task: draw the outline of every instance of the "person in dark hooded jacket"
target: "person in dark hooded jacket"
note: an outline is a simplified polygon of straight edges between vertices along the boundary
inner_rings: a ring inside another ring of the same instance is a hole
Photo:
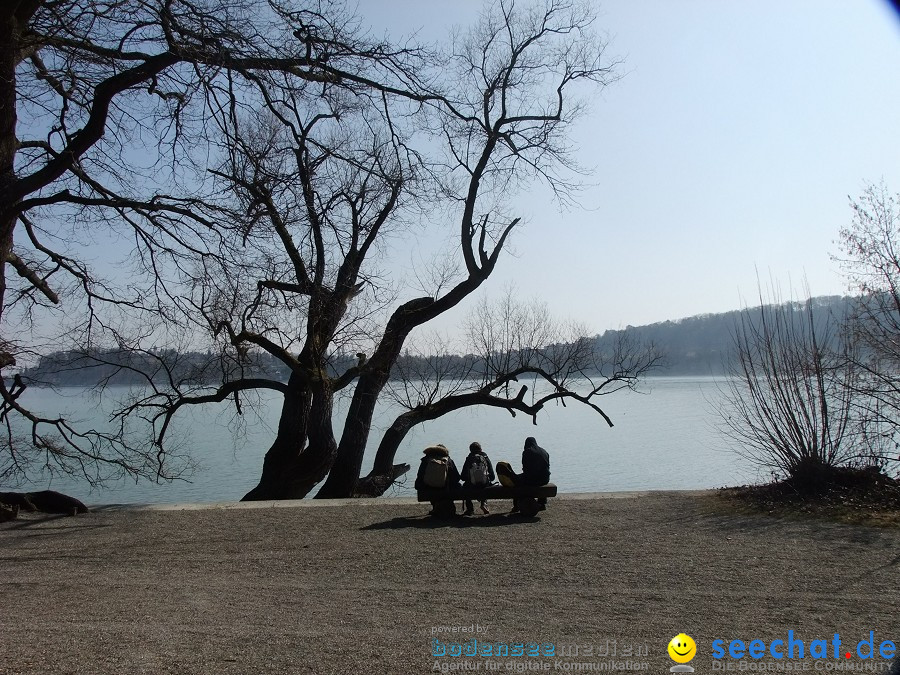
[[[535,437],[528,437],[525,442],[522,458],[522,463],[523,471],[521,475],[523,484],[529,485],[540,486],[549,483],[550,479],[550,462],[548,452],[537,444]]]
[[[505,473],[514,485],[542,486],[550,482],[550,464],[548,452],[538,445],[534,437],[528,437],[525,442],[522,458],[522,473],[518,474],[512,471],[504,471],[509,465],[500,466],[505,463],[498,463],[498,472]],[[538,498],[539,510],[546,509],[546,498]],[[518,511],[518,503],[514,500],[513,512]]]

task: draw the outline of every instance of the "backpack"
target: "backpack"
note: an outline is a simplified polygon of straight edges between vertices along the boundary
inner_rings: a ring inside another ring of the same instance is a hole
[[[472,456],[467,478],[470,484],[476,487],[487,486],[490,482],[490,473],[488,467],[487,459],[485,455],[479,453]]]
[[[513,478],[516,475],[512,467],[508,462],[501,461],[496,464],[496,473],[500,484],[506,487],[515,487],[515,482]]]
[[[430,456],[425,459],[426,464],[423,476],[423,483],[427,486],[433,488],[442,488],[446,487],[450,461],[448,457],[438,457]]]

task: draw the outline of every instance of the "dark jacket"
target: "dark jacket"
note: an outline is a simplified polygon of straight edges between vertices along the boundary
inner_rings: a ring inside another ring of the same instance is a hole
[[[475,455],[482,455],[486,461],[489,474],[489,483],[493,483],[496,477],[493,466],[491,461],[484,451],[473,451],[469,453],[464,463],[461,474],[464,487],[468,487],[471,485],[469,481],[469,471]]]
[[[423,480],[427,460],[430,456],[443,457],[449,457],[449,450],[441,444],[429,447],[424,450],[424,456],[421,461],[420,465],[414,485],[415,490],[428,489],[434,489],[429,486],[424,485]],[[460,480],[460,474],[451,457],[449,462],[447,478],[448,482],[447,487],[449,488],[458,487]]]
[[[530,485],[544,485],[548,483],[550,479],[550,464],[548,452],[539,446],[538,446],[534,437],[528,437],[525,442],[522,458],[522,464],[523,472],[522,474],[523,482]]]

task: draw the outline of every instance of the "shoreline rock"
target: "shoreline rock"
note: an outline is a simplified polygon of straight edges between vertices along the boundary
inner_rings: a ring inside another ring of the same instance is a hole
[[[78,499],[52,490],[19,493],[15,492],[0,492],[0,503],[16,508],[16,516],[20,509],[25,511],[74,515],[90,512],[88,507]]]

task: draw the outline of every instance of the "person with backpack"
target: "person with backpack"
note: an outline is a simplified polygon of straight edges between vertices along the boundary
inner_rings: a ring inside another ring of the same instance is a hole
[[[475,488],[486,487],[494,481],[495,477],[494,469],[490,460],[477,441],[470,444],[470,453],[465,460],[461,474],[464,488],[475,487]],[[469,516],[474,514],[473,500],[466,498],[464,515]],[[480,508],[484,514],[490,514],[486,505],[486,500],[480,500]]]
[[[425,448],[414,485],[416,490],[431,489],[438,489],[449,490],[459,485],[460,479],[459,471],[449,454],[449,450],[442,443]],[[431,515],[456,515],[455,505],[451,500],[448,514],[442,514],[443,509],[440,502],[432,501],[432,510]]]

